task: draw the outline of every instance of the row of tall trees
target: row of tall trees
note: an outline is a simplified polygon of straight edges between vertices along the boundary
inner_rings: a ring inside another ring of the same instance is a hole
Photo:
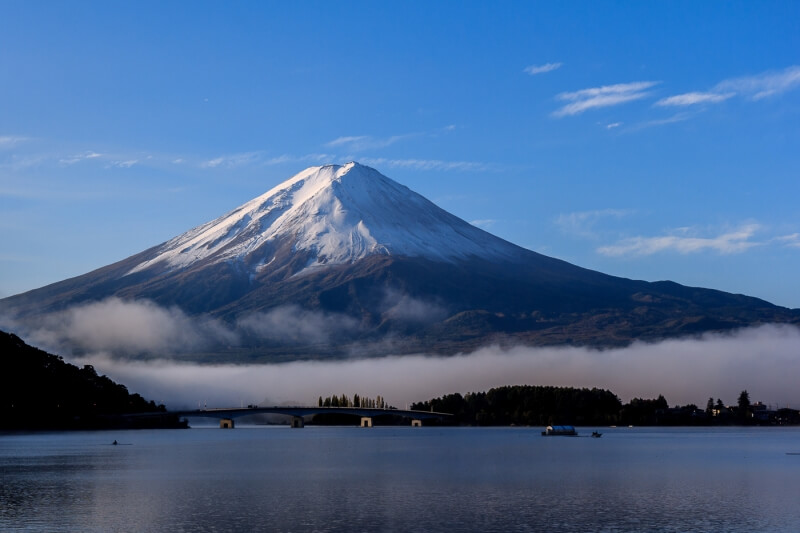
[[[358,394],[354,394],[352,399],[344,393],[340,396],[334,395],[324,398],[320,395],[318,402],[318,407],[341,407],[364,408],[392,409],[395,407],[388,405],[384,398],[379,395],[374,398],[363,397]]]

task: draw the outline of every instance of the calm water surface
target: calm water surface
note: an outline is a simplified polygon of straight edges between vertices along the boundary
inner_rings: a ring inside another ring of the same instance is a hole
[[[213,531],[600,531],[612,532],[667,531],[800,532],[800,454],[800,428],[729,428],[695,429],[634,428],[604,429],[602,439],[540,437],[541,428],[331,428],[241,427],[234,430],[207,429],[43,434],[0,434],[0,531],[96,532]],[[113,439],[128,445],[111,446]],[[581,430],[587,436],[594,427]]]

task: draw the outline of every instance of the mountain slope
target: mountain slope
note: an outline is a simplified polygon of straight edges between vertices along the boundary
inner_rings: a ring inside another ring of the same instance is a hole
[[[353,163],[310,168],[220,218],[193,229],[165,243],[98,270],[0,301],[0,307],[21,323],[39,323],[44,315],[113,296],[127,301],[149,300],[194,316],[214,317],[235,333],[236,340],[206,347],[213,358],[283,360],[312,357],[332,357],[352,353],[367,355],[411,351],[451,352],[470,349],[488,342],[550,344],[620,345],[635,339],[651,339],[722,330],[769,322],[800,323],[800,311],[781,308],[759,299],[665,282],[650,283],[605,275],[527,250],[476,228],[370,168]]]

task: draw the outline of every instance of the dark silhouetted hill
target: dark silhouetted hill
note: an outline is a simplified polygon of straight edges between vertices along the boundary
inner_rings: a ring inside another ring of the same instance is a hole
[[[146,400],[138,394],[130,394],[125,386],[116,383],[107,377],[98,375],[92,366],[87,365],[81,368],[66,362],[60,357],[30,346],[15,335],[0,331],[0,429],[91,429],[181,427],[178,418],[167,414],[165,407]]]

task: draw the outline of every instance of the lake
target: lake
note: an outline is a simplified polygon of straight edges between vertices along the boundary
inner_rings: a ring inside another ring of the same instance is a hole
[[[0,531],[96,532],[355,531],[474,531],[629,532],[654,531],[797,532],[800,528],[800,454],[800,428],[578,428],[580,437],[541,437],[542,428],[314,427],[293,430],[287,427],[241,426],[231,431],[207,427],[185,430],[16,434],[0,434]],[[587,438],[593,429],[601,429],[603,438]]]

